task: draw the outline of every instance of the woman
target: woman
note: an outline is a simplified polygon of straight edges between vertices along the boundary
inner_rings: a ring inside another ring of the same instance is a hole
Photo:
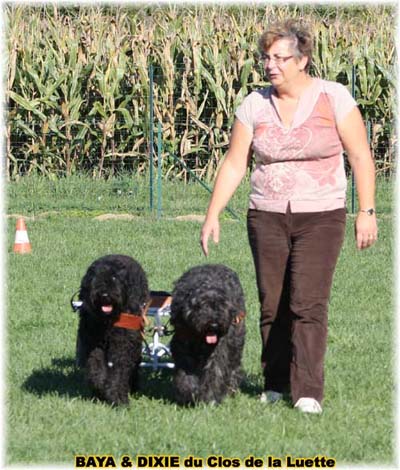
[[[204,254],[208,255],[209,236],[218,244],[220,228],[218,218],[244,176],[251,157],[254,152],[256,164],[251,180],[251,194],[247,221],[249,241],[254,261],[261,309],[260,326],[262,342],[261,360],[265,379],[265,390],[261,397],[263,401],[274,402],[282,398],[284,392],[290,391],[294,406],[304,412],[321,413],[324,387],[324,357],[327,339],[327,308],[334,270],[344,237],[346,213],[345,208],[346,179],[342,153],[345,149],[355,177],[360,209],[355,220],[356,246],[361,250],[369,247],[378,239],[374,199],[375,189],[375,171],[362,118],[355,102],[345,87],[337,83],[310,77],[312,42],[311,34],[291,20],[272,27],[261,36],[259,46],[265,69],[271,86],[248,95],[236,111],[229,149],[217,177],[201,234],[201,243]]]

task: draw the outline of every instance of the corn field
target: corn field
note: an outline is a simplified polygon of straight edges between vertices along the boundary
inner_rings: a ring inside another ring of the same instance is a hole
[[[3,6],[6,25],[8,62],[6,85],[7,116],[6,123],[6,167],[8,178],[12,181],[22,175],[37,173],[54,178],[84,172],[98,178],[124,171],[146,172],[149,168],[150,132],[160,121],[162,137],[163,175],[187,178],[185,167],[176,163],[179,159],[205,181],[212,181],[227,147],[235,108],[250,91],[266,85],[257,50],[257,39],[271,20],[296,18],[309,25],[315,36],[315,50],[312,74],[326,79],[338,81],[352,88],[352,73],[355,69],[354,92],[365,120],[369,122],[371,144],[378,172],[390,175],[394,169],[396,139],[395,130],[395,34],[396,10],[394,5],[360,6],[188,6],[57,6],[53,5],[33,6],[12,4]]]

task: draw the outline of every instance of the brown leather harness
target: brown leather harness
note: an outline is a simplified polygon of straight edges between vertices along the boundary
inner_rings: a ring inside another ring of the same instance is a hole
[[[148,320],[145,313],[138,315],[127,313],[121,313],[112,326],[132,330],[138,330],[143,331],[146,324]]]
[[[141,310],[141,314],[121,313],[113,324],[114,327],[117,327],[132,330],[140,330],[143,335],[145,326],[147,326],[149,322],[147,318],[147,315],[149,308],[156,309],[162,308],[171,303],[172,297],[164,293],[151,292],[151,298]]]

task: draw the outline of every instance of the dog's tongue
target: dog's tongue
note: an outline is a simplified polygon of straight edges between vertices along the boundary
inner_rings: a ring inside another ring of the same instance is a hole
[[[112,305],[103,305],[101,308],[103,312],[104,313],[108,314],[112,312],[113,308]]]
[[[206,336],[206,340],[207,344],[216,344],[217,342],[217,335],[213,334],[210,334]]]

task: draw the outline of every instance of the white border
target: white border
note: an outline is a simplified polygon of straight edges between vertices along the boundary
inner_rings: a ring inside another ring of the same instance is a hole
[[[0,468],[17,470],[36,469],[73,469],[73,456],[71,456],[71,466],[66,467],[62,465],[53,464],[48,466],[40,465],[19,465],[5,466],[5,443],[4,439],[5,433],[5,361],[5,305],[6,301],[5,276],[7,249],[5,245],[5,220],[4,213],[6,194],[5,186],[6,182],[4,169],[5,157],[5,128],[4,109],[0,115],[0,147],[1,151],[0,172],[0,214],[0,247],[2,251],[0,255],[0,345],[0,376],[1,380],[0,393],[0,457]],[[152,5],[166,4],[189,5],[197,3],[206,4],[215,4],[234,5],[248,3],[252,5],[273,3],[286,5],[293,4],[310,4],[317,3],[312,0],[298,3],[292,1],[288,2],[277,0],[270,2],[255,0],[248,2],[237,2],[226,0],[204,0],[200,2],[179,0],[172,1],[160,0],[149,0],[145,2],[119,1],[112,0],[105,2],[95,0],[67,1],[24,1],[18,2],[13,0],[6,2],[1,0],[0,15],[0,30],[1,34],[0,53],[2,98],[1,103],[4,108],[4,93],[5,87],[4,79],[6,63],[5,28],[3,9],[3,3],[16,3],[27,6],[37,4],[49,4],[66,5],[70,4],[82,6],[97,4],[102,5],[112,4],[117,5],[137,5],[141,4]],[[399,386],[400,370],[399,340],[400,336],[400,322],[399,318],[400,304],[399,268],[400,264],[400,222],[399,218],[400,198],[399,177],[396,181],[396,206],[395,211],[396,223],[395,246],[395,270],[396,290],[395,295],[396,333],[395,337],[396,345],[395,370],[396,382],[396,421],[395,440],[393,444],[395,455],[395,466],[378,465],[377,467],[372,465],[336,466],[337,470],[390,470],[400,469],[400,452],[399,448],[400,438],[399,424],[400,420]],[[344,1],[337,4],[341,7],[352,4],[357,5],[397,5],[396,48],[398,52],[400,47],[399,34],[399,5],[397,1],[384,0],[376,1],[354,0],[350,2]],[[400,107],[397,103],[397,131],[400,131]],[[320,4],[330,4],[338,2],[326,1],[321,1]],[[399,144],[397,144],[396,161],[399,156]],[[266,470],[266,466],[261,469]]]

